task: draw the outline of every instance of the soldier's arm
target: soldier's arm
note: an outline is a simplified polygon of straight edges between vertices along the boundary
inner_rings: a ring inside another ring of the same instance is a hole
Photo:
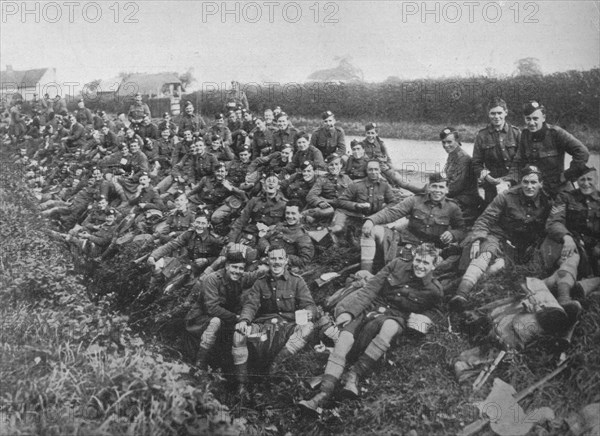
[[[387,224],[395,221],[399,219],[410,215],[415,205],[416,197],[409,197],[398,203],[392,206],[389,206],[374,214],[366,218],[371,221],[376,225],[381,224]]]
[[[302,268],[309,264],[312,260],[314,256],[314,246],[310,237],[306,234],[305,234],[295,242],[296,243],[298,254],[296,255],[289,255],[289,261],[291,266],[297,266]]]
[[[574,162],[581,165],[586,164],[589,158],[589,152],[586,146],[580,141],[571,134],[563,129],[557,129],[556,134],[561,144],[563,144],[566,152],[572,156]]]
[[[549,237],[558,242],[562,243],[565,235],[569,235],[570,233],[566,225],[566,214],[568,202],[568,193],[562,193],[557,196],[556,201],[551,211],[546,223],[545,229]]]
[[[233,322],[237,319],[237,314],[228,310],[223,306],[225,303],[225,298],[219,293],[219,275],[215,273],[211,273],[203,280],[203,290],[204,300],[207,310],[209,316],[213,317],[217,317],[224,321]]]
[[[497,196],[493,200],[475,222],[470,235],[472,241],[485,239],[490,232],[490,229],[497,223],[506,207],[507,203],[506,196],[503,192]]]

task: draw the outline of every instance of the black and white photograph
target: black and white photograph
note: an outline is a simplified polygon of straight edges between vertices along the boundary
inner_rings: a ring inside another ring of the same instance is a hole
[[[600,436],[600,1],[470,1],[200,1],[184,0],[0,1],[0,436],[27,435],[229,436],[364,435],[399,436]]]

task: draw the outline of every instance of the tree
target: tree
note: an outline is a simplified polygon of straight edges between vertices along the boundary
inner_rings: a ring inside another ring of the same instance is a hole
[[[516,67],[515,74],[517,76],[531,76],[542,75],[542,72],[539,59],[530,57],[520,59],[515,62]]]
[[[196,81],[195,77],[193,75],[194,71],[194,67],[190,67],[185,73],[179,75],[179,78],[182,84],[182,88],[185,90],[186,87]]]

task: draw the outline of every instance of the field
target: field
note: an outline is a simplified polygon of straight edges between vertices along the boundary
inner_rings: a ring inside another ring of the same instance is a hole
[[[39,218],[35,201],[21,179],[22,174],[8,162],[9,150],[2,150],[0,180],[0,318],[2,322],[0,341],[0,435],[31,434],[60,435],[154,434],[289,435],[369,434],[386,435],[412,435],[455,434],[480,416],[471,401],[484,399],[494,377],[500,377],[519,391],[555,369],[561,351],[572,356],[568,369],[519,403],[527,410],[543,406],[551,407],[557,417],[532,428],[531,435],[564,435],[569,431],[565,419],[585,405],[600,401],[600,299],[585,301],[585,313],[574,334],[571,346],[563,351],[552,346],[552,338],[543,337],[521,352],[511,351],[481,391],[471,396],[471,381],[459,385],[453,373],[453,361],[463,351],[475,345],[491,346],[494,342],[465,324],[465,320],[440,313],[432,332],[423,338],[413,334],[402,335],[382,361],[374,375],[362,383],[361,400],[336,402],[317,419],[301,414],[295,403],[313,393],[303,382],[322,372],[328,355],[309,349],[286,363],[279,377],[257,377],[251,401],[243,404],[231,391],[226,368],[191,376],[183,333],[183,318],[189,303],[187,294],[138,296],[148,284],[149,270],[131,265],[131,260],[149,251],[148,247],[132,247],[102,265],[72,257],[64,244],[46,236],[49,223]],[[505,273],[489,278],[476,291],[479,304],[506,295],[518,295],[523,277],[539,275],[537,268],[526,269],[509,266]],[[321,249],[313,268],[305,275],[310,283],[323,272],[334,271],[359,260],[355,242],[351,236],[339,249]],[[343,283],[337,281],[313,292],[318,303]],[[488,428],[480,434],[493,434]]]

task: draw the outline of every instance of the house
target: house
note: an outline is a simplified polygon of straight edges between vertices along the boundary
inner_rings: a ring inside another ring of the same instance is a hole
[[[132,74],[123,78],[117,91],[117,96],[123,98],[132,97],[137,93],[151,97],[176,97],[182,94],[183,89],[182,82],[175,73],[159,73],[155,74]]]
[[[59,86],[56,79],[56,68],[44,68],[19,71],[13,70],[11,65],[7,65],[5,70],[0,72],[0,94],[2,98],[8,100],[13,98],[19,96],[25,101],[30,101],[34,99],[34,94],[38,94],[38,99],[47,93],[55,95]]]

